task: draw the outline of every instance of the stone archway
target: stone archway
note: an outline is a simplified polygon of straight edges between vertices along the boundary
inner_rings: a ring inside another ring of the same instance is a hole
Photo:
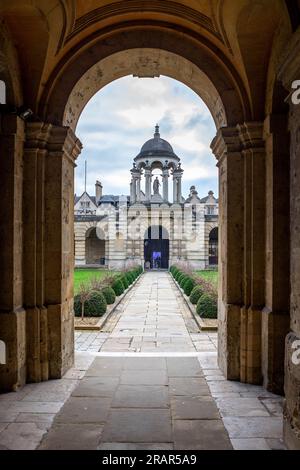
[[[144,261],[146,269],[169,269],[169,235],[166,229],[160,225],[156,226],[151,225],[146,231],[144,237]]]
[[[220,155],[220,149],[215,148],[214,152],[222,163],[219,174],[227,174],[226,166],[235,176],[235,184],[231,176],[227,190],[231,193],[234,189],[236,197],[228,199],[224,191],[220,192],[220,204],[224,209],[224,213],[239,220],[243,220],[243,206],[240,201],[244,190],[243,179],[242,138],[236,124],[251,120],[251,111],[247,94],[238,72],[221,52],[206,40],[203,44],[203,38],[194,34],[182,38],[178,32],[162,24],[161,31],[149,24],[146,33],[137,24],[135,28],[129,27],[127,31],[121,33],[118,29],[112,30],[108,46],[107,39],[101,37],[102,30],[93,39],[89,52],[83,47],[77,49],[78,61],[74,62],[66,57],[46,84],[39,113],[56,125],[70,125],[75,131],[77,121],[83,108],[91,96],[112,80],[131,73],[138,76],[156,76],[162,73],[182,81],[196,92],[206,103],[213,115],[217,129],[228,134],[229,138],[224,140],[222,151],[225,156]],[[234,241],[230,233],[231,229],[237,235],[235,222],[227,226],[230,231],[223,231],[224,242],[230,239],[230,252],[233,259],[239,258],[240,263],[232,263],[226,274],[227,281],[220,284],[221,311],[226,312],[229,307],[236,311],[236,315],[240,315],[241,306],[243,302],[242,291],[230,303],[226,297],[228,285],[236,285],[234,280],[242,277],[242,249]],[[226,376],[232,379],[240,379],[240,371],[239,360],[228,358],[226,365],[221,362],[232,347],[227,344],[231,337],[239,336],[239,331],[227,332],[227,323],[220,322],[220,364]],[[236,161],[232,158],[227,162],[227,150],[231,145],[231,138],[236,146]],[[239,240],[243,238],[243,227],[240,223],[236,225],[240,231]],[[236,342],[233,355],[239,354],[240,344]]]
[[[106,255],[105,248],[106,250],[105,244],[105,240],[98,237],[98,231],[96,227],[92,227],[86,232],[85,237],[85,260],[87,265],[100,265],[105,266],[105,253]]]
[[[287,121],[287,110],[282,119],[267,106],[279,76],[288,91],[292,80],[298,78],[299,63],[298,36],[293,37],[285,2],[233,2],[209,3],[211,12],[187,8],[178,1],[173,12],[174,2],[144,2],[140,10],[138,2],[118,2],[120,8],[117,12],[111,5],[89,11],[90,1],[79,9],[78,18],[71,2],[37,1],[16,2],[1,2],[1,11],[13,37],[5,32],[4,51],[0,56],[1,78],[7,82],[7,102],[17,106],[23,104],[22,91],[27,106],[31,106],[38,118],[27,124],[15,115],[5,115],[1,129],[0,150],[7,158],[1,160],[1,186],[6,196],[0,207],[5,218],[9,206],[11,214],[4,239],[10,250],[0,250],[4,268],[2,276],[1,325],[8,352],[8,362],[1,377],[1,389],[14,389],[28,381],[38,381],[61,376],[73,362],[72,310],[73,306],[73,172],[76,158],[80,151],[80,143],[74,133],[79,115],[89,98],[111,80],[130,73],[143,77],[164,74],[182,81],[200,95],[212,111],[218,132],[212,148],[218,160],[220,179],[220,207],[219,363],[227,378],[253,383],[264,383],[269,388],[283,385],[283,336],[291,329],[287,344],[286,388],[291,391],[287,413],[291,434],[297,426],[296,398],[299,391],[298,375],[290,362],[291,340],[299,337],[298,228],[291,220],[291,324],[289,320],[289,288],[276,273],[282,270],[285,280],[290,276],[287,267],[281,265],[282,253],[290,254],[279,248],[280,229],[290,221],[285,217],[278,217],[282,212],[277,194],[286,186],[291,187],[292,212],[298,214],[298,154],[299,112],[290,104],[291,124],[291,167],[296,177],[290,184],[286,165],[281,175],[282,156],[287,157],[289,143],[288,132],[281,132]],[[19,20],[24,15],[27,19],[27,28],[21,28],[10,12]],[[39,33],[33,40],[27,33],[33,23]],[[284,142],[286,147],[275,156],[274,150],[278,142]],[[271,226],[275,228],[276,238],[270,237]],[[291,39],[291,44],[283,56],[282,51]],[[17,52],[13,43],[20,44]],[[281,368],[275,367],[278,358]],[[18,52],[20,63],[14,58]],[[81,87],[84,79],[88,87]],[[281,67],[278,78],[278,63]]]

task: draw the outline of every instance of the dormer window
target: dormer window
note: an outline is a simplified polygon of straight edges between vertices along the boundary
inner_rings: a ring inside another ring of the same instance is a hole
[[[207,206],[207,215],[214,215],[214,207],[212,206]]]

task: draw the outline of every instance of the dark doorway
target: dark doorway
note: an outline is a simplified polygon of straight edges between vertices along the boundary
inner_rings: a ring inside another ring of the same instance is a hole
[[[86,264],[92,264],[105,265],[105,240],[98,238],[96,228],[92,228],[87,232],[86,237],[85,243],[86,255]]]
[[[144,251],[145,269],[169,269],[169,241],[168,232],[161,226],[152,226],[147,229],[145,236],[144,245]]]
[[[212,229],[209,235],[209,265],[214,266],[218,265],[218,228],[216,227]]]

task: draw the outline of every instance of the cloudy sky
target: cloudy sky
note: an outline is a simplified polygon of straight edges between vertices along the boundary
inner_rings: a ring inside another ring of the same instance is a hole
[[[83,150],[77,161],[75,188],[76,194],[80,195],[84,190],[84,163],[87,159],[87,191],[93,196],[95,180],[99,179],[103,183],[104,194],[129,194],[130,171],[134,157],[138,154],[143,143],[153,137],[155,123],[159,123],[161,137],[169,141],[175,152],[181,159],[183,170],[183,197],[188,196],[190,185],[195,185],[202,198],[212,189],[217,196],[218,190],[216,161],[210,150],[210,143],[216,132],[214,123],[206,106],[194,92],[178,81],[166,77],[154,78],[156,79],[124,77],[106,86],[89,101],[80,118],[76,132],[84,146]]]

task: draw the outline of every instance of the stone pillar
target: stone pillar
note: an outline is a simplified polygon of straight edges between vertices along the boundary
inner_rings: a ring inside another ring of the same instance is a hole
[[[289,189],[290,153],[290,140],[287,125],[287,116],[283,114],[274,114],[268,116],[265,121],[266,161],[266,263],[265,306],[262,316],[262,369],[264,386],[273,393],[283,394],[284,380],[284,366],[285,338],[289,331],[290,320],[289,312],[290,278],[290,214],[289,205],[290,193]]]
[[[300,232],[299,224],[300,216],[300,201],[299,197],[300,177],[300,161],[299,157],[300,149],[300,105],[295,103],[291,99],[290,104],[289,126],[290,136],[290,287],[291,291],[290,296],[290,331],[286,337],[285,362],[285,383],[284,387],[285,393],[284,422],[284,439],[289,449],[300,449],[300,365],[298,365],[300,337]],[[293,35],[290,42],[287,46],[281,65],[279,72],[279,78],[289,93],[291,93],[293,81],[299,80],[300,74],[300,58],[299,49],[300,31],[298,30]]]
[[[150,167],[146,167],[145,170],[145,193],[146,201],[150,201],[151,199],[151,182],[152,178],[151,169]]]
[[[136,178],[136,201],[139,202],[141,201],[141,172],[139,172]]]
[[[173,171],[173,202],[176,203],[177,203],[177,177],[174,173]]]
[[[238,127],[244,168],[244,242],[243,305],[241,313],[241,381],[260,385],[262,379],[261,368],[261,321],[265,298],[265,177],[265,147],[263,137],[263,124],[258,122],[249,122]]]
[[[23,264],[24,268],[24,307],[26,311],[27,370],[27,382],[37,382],[48,379],[49,375],[48,350],[48,334],[47,311],[45,304],[44,280],[45,232],[45,169],[47,154],[47,145],[50,137],[52,125],[43,123],[27,123],[26,128],[26,140],[24,154],[23,216],[24,246]]]
[[[133,178],[132,179],[130,185],[130,202],[133,203],[135,202],[135,182]]]
[[[74,171],[75,161],[81,149],[80,142],[70,128],[53,126],[48,144],[48,150],[45,168],[45,295],[45,303],[48,313],[48,343],[49,365],[49,378],[59,378],[72,366],[74,357],[73,281],[74,261]]]
[[[182,176],[180,173],[177,178],[177,202],[181,203],[182,197]]]
[[[163,175],[163,198],[165,202],[168,202],[169,197],[168,194],[168,187],[169,169],[167,168],[163,168],[162,177]]]
[[[22,276],[23,250],[22,204],[23,166],[24,122],[15,115],[1,115],[0,128],[0,185],[1,189],[0,212],[0,267],[0,340],[4,342],[6,353],[6,364],[0,364],[0,391],[7,391],[16,390],[25,383],[26,377],[26,316],[23,307],[23,280]]]
[[[243,249],[244,211],[243,206],[244,202],[243,159],[240,149],[239,133],[237,128],[221,128],[212,143],[212,150],[218,159],[219,177],[219,294],[218,317],[219,322],[218,341],[218,361],[221,369],[227,379],[240,380],[240,326],[241,308],[243,304]]]

